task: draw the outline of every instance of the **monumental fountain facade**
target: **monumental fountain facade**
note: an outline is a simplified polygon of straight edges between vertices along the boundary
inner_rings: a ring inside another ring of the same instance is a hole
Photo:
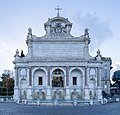
[[[70,100],[86,100],[93,99],[98,100],[102,99],[102,91],[109,93],[110,89],[110,72],[111,58],[107,57],[103,57],[98,49],[96,56],[92,57],[89,53],[89,45],[91,40],[89,36],[89,32],[87,28],[85,29],[84,34],[79,37],[75,37],[71,35],[72,23],[66,18],[62,17],[58,15],[50,19],[44,24],[44,28],[46,32],[45,36],[40,37],[33,35],[31,27],[28,29],[28,33],[26,41],[28,48],[28,52],[26,56],[25,56],[22,51],[20,56],[18,49],[16,50],[15,59],[13,62],[15,66],[15,78],[14,97],[14,101],[27,100],[52,100],[56,100],[56,99],[65,101]]]

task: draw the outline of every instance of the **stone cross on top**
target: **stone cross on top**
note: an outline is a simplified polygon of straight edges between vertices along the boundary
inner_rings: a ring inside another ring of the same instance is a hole
[[[57,8],[54,9],[57,10],[57,17],[61,16],[59,15],[59,11],[63,9],[58,7],[60,6],[58,4]]]

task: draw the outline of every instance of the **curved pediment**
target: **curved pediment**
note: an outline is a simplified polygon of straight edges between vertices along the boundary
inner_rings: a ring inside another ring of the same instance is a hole
[[[72,27],[72,23],[69,22],[68,19],[66,19],[62,17],[56,17],[52,18],[51,19],[49,18],[48,20],[44,25],[45,30],[47,35],[49,35],[51,37],[68,37],[66,36],[70,37],[71,36],[70,33]]]

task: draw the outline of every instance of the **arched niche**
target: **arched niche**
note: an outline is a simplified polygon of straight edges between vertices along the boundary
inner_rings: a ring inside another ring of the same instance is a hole
[[[65,81],[64,83],[65,79],[64,76],[64,72],[60,69],[55,69],[52,73],[52,87],[64,87],[65,83],[64,85]]]
[[[27,87],[27,83],[26,79],[22,78],[24,79],[21,79],[20,83],[21,87],[21,89],[26,89]]]
[[[90,97],[91,95],[91,98],[95,98],[96,92],[96,83],[95,79],[91,78],[89,82],[89,88],[91,93]]]
[[[25,68],[22,68],[20,71],[21,76],[26,76],[27,72]]]
[[[96,69],[94,68],[92,68],[88,71],[90,71],[90,78],[92,78],[96,76]]]
[[[45,86],[46,84],[46,72],[45,71],[41,69],[38,69],[34,72],[33,77],[33,85],[36,86]]]
[[[27,97],[27,80],[23,78],[23,79],[20,80],[20,98],[22,99],[26,99]]]
[[[71,71],[70,76],[70,85],[73,86],[80,86],[82,89],[83,83],[83,76],[82,71],[79,70],[79,69],[75,69]]]

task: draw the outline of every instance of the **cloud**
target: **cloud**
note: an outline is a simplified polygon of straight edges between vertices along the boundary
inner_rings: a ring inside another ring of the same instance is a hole
[[[108,21],[104,20],[103,20],[96,15],[95,14],[87,13],[85,14],[79,14],[74,17],[74,22],[75,24],[73,34],[77,34],[80,33],[81,30],[83,35],[84,33],[84,29],[87,28],[89,29],[89,33],[91,38],[92,50],[99,46],[106,40],[109,38],[109,40],[112,36],[112,32],[109,24]],[[77,32],[76,30],[77,27]]]

